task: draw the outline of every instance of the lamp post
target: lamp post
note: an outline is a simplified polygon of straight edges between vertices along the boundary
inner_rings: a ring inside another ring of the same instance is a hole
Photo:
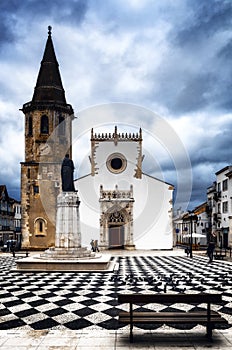
[[[192,258],[192,218],[193,218],[192,214],[189,215],[190,219],[190,258]]]
[[[195,217],[195,214],[190,212],[189,216],[190,220],[190,258],[192,258],[192,252],[193,240],[192,233],[193,235],[193,230],[192,223]]]

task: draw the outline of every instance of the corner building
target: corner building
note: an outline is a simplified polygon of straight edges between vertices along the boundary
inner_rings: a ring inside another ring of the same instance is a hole
[[[24,104],[22,110],[25,116],[25,161],[21,163],[21,194],[22,216],[22,247],[26,248],[43,249],[54,245],[55,235],[55,226],[56,200],[61,188],[61,177],[60,172],[61,162],[67,152],[72,156],[71,142],[72,138],[72,121],[74,117],[72,105],[66,103],[65,92],[63,88],[62,82],[52,40],[51,31],[51,27],[49,27],[48,36],[33,96],[31,101]]]

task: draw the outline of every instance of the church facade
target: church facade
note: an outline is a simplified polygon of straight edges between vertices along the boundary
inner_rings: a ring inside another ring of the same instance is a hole
[[[138,128],[137,133],[121,133],[116,124],[115,129],[103,134],[96,134],[92,128],[90,139],[90,161],[91,173],[76,180],[74,184],[80,198],[80,225],[83,245],[89,245],[91,239],[98,239],[100,249],[119,248],[132,249],[136,248],[153,249],[173,249],[172,206],[173,186],[163,181],[143,173],[142,168],[143,159],[142,148],[142,130]],[[22,110],[25,116],[25,159],[21,164],[21,194],[22,216],[22,248],[45,249],[55,245],[55,229],[57,202],[57,197],[62,190],[61,181],[61,164],[66,152],[75,163],[77,155],[72,156],[72,122],[74,118],[73,106],[67,104],[51,36],[51,27],[49,27],[48,37],[32,100],[24,104]]]
[[[98,239],[100,249],[118,248],[131,249],[137,248],[142,249],[173,249],[172,206],[173,189],[172,185],[143,173],[142,168],[143,157],[142,148],[142,132],[140,128],[137,133],[120,133],[116,125],[112,133],[95,133],[91,130],[91,154],[89,158],[91,165],[91,174],[75,180],[75,186],[79,193],[81,203],[80,208],[80,214],[83,231],[82,238],[86,244],[92,239]]]

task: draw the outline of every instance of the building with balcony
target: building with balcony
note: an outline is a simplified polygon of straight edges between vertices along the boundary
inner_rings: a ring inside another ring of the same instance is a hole
[[[216,242],[217,246],[221,248],[226,248],[232,246],[232,165],[227,166],[215,173],[216,177],[216,181],[207,189],[207,201],[210,233]]]
[[[209,239],[209,228],[207,206],[207,201],[194,208],[192,211],[185,212],[177,211],[173,221],[174,230],[176,239],[175,240],[174,245],[188,245],[192,242],[189,241],[192,239],[193,248],[197,248],[200,246],[206,246]]]
[[[15,238],[21,248],[22,235],[21,230],[21,202],[16,200],[15,199],[13,204],[14,210],[14,226]]]
[[[0,241],[2,246],[7,240],[15,240],[19,241],[16,235],[16,229],[20,235],[21,230],[20,203],[14,199],[9,196],[7,190],[6,185],[0,185]],[[15,218],[16,212],[16,207],[17,209],[17,215]]]

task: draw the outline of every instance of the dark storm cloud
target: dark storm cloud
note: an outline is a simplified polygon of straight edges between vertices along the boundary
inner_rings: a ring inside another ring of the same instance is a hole
[[[15,36],[13,28],[16,21],[13,14],[16,9],[17,12],[17,8],[19,3],[17,0],[14,1],[10,0],[4,0],[0,2],[0,43],[8,42],[6,43],[8,43],[13,41]]]
[[[232,122],[221,126],[219,122],[218,126],[218,131],[216,135],[209,135],[206,127],[205,131],[205,135],[201,139],[199,138],[196,148],[192,149],[190,154],[192,167],[199,166],[199,164],[203,164],[208,163],[216,165],[219,163],[224,163],[231,162],[232,148],[231,140],[232,128]]]
[[[76,24],[80,23],[84,16],[88,7],[88,0],[71,0],[67,1],[59,0],[54,1],[40,0],[33,0],[29,2],[27,1],[24,8],[22,1],[22,8],[20,8],[20,12],[26,11],[33,16],[38,17],[42,16],[43,17],[47,16],[62,22],[62,23],[69,22],[76,23]]]
[[[159,88],[154,92],[153,97],[156,98],[164,105],[175,115],[186,113],[212,107],[219,110],[226,110],[231,109],[232,105],[231,91],[232,85],[231,81],[232,71],[232,67],[229,63],[232,55],[232,47],[231,43],[232,37],[231,27],[232,23],[232,1],[202,0],[198,1],[190,1],[186,2],[187,6],[186,15],[181,21],[175,22],[172,18],[172,27],[167,38],[170,45],[170,49],[167,56],[164,56],[159,68],[154,74],[154,78],[159,84]]]
[[[229,63],[230,62],[232,61],[232,35],[231,37],[221,49],[218,53],[218,57],[221,58]]]
[[[196,47],[196,44],[205,40],[209,38],[217,32],[231,28],[232,18],[232,4],[230,0],[209,0],[199,0],[191,1],[193,0],[188,0],[188,4],[190,13],[186,15],[186,22],[183,28],[179,28],[175,34],[173,34],[175,37],[175,43],[180,46],[187,46]],[[189,22],[189,14],[191,19]],[[192,10],[193,12],[192,17],[191,14]]]
[[[173,73],[174,65],[172,64],[167,67],[161,67],[160,71],[155,74],[159,82],[159,91],[155,95],[170,111],[171,114],[176,115],[185,113],[189,113],[200,110],[205,107],[210,105],[211,101],[215,104],[216,100],[212,100],[212,92],[215,88],[215,84],[216,78],[213,72],[192,72],[191,70],[187,72],[178,68],[179,72]],[[177,65],[182,63],[180,61]]]
[[[206,201],[207,195],[207,189],[216,179],[215,173],[226,166],[231,164],[232,146],[231,140],[232,128],[232,121],[222,123],[218,122],[218,130],[211,134],[210,128],[206,126],[204,134],[201,137],[197,136],[197,142],[194,148],[190,149],[189,154],[191,160],[193,177],[193,186],[191,200],[191,207],[192,209],[200,203]]]
[[[231,37],[224,41],[226,42],[218,52],[217,57],[218,63],[219,61],[218,76],[222,78],[221,79],[219,88],[217,91],[217,95],[216,97],[218,102],[218,106],[227,110],[231,111],[232,107],[232,96],[230,92],[231,92],[232,88],[232,67],[231,63],[232,59],[232,34],[231,32]]]
[[[184,85],[183,87],[176,96],[176,100],[173,103],[172,108],[177,111],[182,110],[182,112],[187,112],[195,110],[199,110],[203,107],[208,103],[208,94],[211,90],[214,85],[215,81],[214,77],[212,73],[202,73],[200,74],[194,74],[196,75],[189,74],[184,80]]]
[[[0,44],[12,42],[16,40],[20,34],[15,30],[18,19],[25,19],[28,29],[30,29],[30,23],[33,21],[37,21],[41,18],[49,18],[52,22],[52,20],[57,21],[61,23],[79,24],[83,19],[87,10],[88,6],[88,0],[71,0],[67,1],[59,0],[54,1],[40,0],[23,1],[13,0],[0,0]]]

